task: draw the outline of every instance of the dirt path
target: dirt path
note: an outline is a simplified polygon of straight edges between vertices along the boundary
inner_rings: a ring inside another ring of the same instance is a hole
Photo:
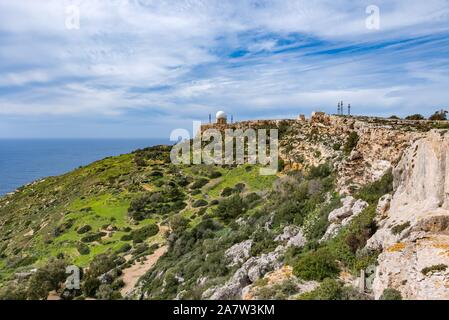
[[[151,269],[158,260],[167,250],[168,246],[164,244],[164,245],[155,250],[153,254],[146,256],[146,260],[143,261],[143,263],[139,262],[135,262],[135,264],[128,268],[123,270],[122,278],[125,284],[125,285],[120,291],[122,296],[126,296],[135,286],[140,278],[149,270]],[[162,235],[169,230],[171,229],[167,226],[158,225],[159,229],[159,235]],[[125,258],[129,261],[130,256]]]
[[[122,278],[125,284],[125,285],[121,290],[121,294],[124,296],[132,290],[138,282],[139,278],[143,276],[158,260],[167,250],[167,246],[165,245],[156,250],[153,254],[146,256],[146,260],[143,263],[137,262],[129,268],[123,270],[123,276]]]

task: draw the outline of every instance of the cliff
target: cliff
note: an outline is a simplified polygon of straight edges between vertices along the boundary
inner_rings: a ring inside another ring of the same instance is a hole
[[[95,298],[100,299],[140,298],[151,299],[375,299],[401,296],[405,299],[449,299],[448,267],[449,263],[449,188],[448,159],[449,135],[444,122],[408,121],[376,118],[335,116],[318,113],[309,119],[244,121],[230,125],[206,126],[202,128],[278,129],[283,170],[275,176],[260,176],[257,165],[173,165],[170,161],[170,147],[161,146],[138,150],[130,154],[105,159],[58,177],[50,177],[23,187],[0,200],[0,298],[27,299],[54,297],[65,299]],[[70,264],[85,270],[79,290],[72,290],[65,285],[65,268]]]

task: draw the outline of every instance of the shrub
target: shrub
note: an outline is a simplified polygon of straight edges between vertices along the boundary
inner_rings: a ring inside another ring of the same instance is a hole
[[[136,230],[131,231],[131,236],[134,243],[140,243],[147,239],[147,238],[151,237],[155,235],[159,232],[159,227],[155,224],[150,224],[146,226]]]
[[[66,269],[67,263],[63,260],[57,259],[59,260],[51,260],[47,265],[42,268],[39,268],[31,277],[29,281],[28,287],[27,294],[28,299],[35,300],[42,299],[46,299],[50,291],[59,289],[60,284],[67,278]]]
[[[437,264],[439,265],[434,265],[429,267],[423,268],[421,272],[422,272],[422,274],[427,276],[430,273],[437,272],[441,272],[445,271],[448,267],[447,265],[443,264]]]
[[[181,233],[187,228],[189,221],[181,215],[179,214],[172,216],[169,223],[172,231],[175,233]]]
[[[83,242],[88,243],[100,240],[103,237],[107,235],[105,232],[99,232],[95,233],[89,234],[80,239]]]
[[[144,195],[132,200],[128,209],[128,215],[132,218],[136,220],[142,220],[146,217],[144,212],[145,208],[150,201],[150,196],[148,195]]]
[[[314,179],[325,178],[332,174],[332,170],[331,166],[327,163],[314,167],[316,166],[310,168],[308,176],[308,179]]]
[[[342,289],[342,285],[339,281],[332,279],[327,278],[323,281],[318,288],[310,292],[305,293],[299,296],[299,300],[341,300],[343,291]]]
[[[192,189],[199,189],[206,185],[209,181],[209,180],[205,178],[201,178],[199,179],[192,183],[193,184],[189,187]]]
[[[126,243],[124,244],[118,249],[116,251],[117,254],[124,253],[128,252],[132,247],[130,244]]]
[[[74,221],[70,219],[70,220],[64,222],[57,226],[53,231],[54,238],[55,237],[57,237],[69,230],[73,225]]]
[[[226,199],[225,199],[219,203],[214,213],[224,221],[229,221],[236,218],[247,211],[247,205],[239,195],[235,195],[231,197]]]
[[[83,255],[88,255],[90,252],[89,246],[84,243],[80,242],[77,245],[77,249],[80,254]]]
[[[429,117],[429,120],[438,121],[443,121],[447,120],[447,115],[448,111],[444,110],[439,110],[441,111],[436,111],[434,114]]]
[[[356,197],[365,201],[371,204],[376,204],[380,197],[386,194],[391,192],[393,189],[393,177],[392,172],[390,169],[381,179],[375,182],[370,184],[363,187],[357,192]]]
[[[399,290],[388,288],[386,289],[385,289],[380,297],[380,300],[402,300],[402,296]]]
[[[111,285],[106,284],[101,284],[96,292],[96,298],[100,300],[117,300],[122,298],[121,294],[117,291],[114,290]]]
[[[408,116],[404,119],[409,120],[423,120],[425,119],[424,116],[423,116],[420,114],[414,114],[409,116]]]
[[[406,229],[410,227],[410,222],[408,221],[404,223],[399,225],[395,225],[395,226],[391,228],[391,231],[393,235],[397,235],[401,233]]]
[[[115,254],[100,254],[96,256],[95,256],[89,265],[88,271],[87,272],[87,276],[96,277],[97,277],[115,268],[117,265],[122,263],[124,259],[116,256]]]
[[[208,177],[211,179],[215,179],[221,177],[222,175],[222,173],[218,171],[212,171],[214,172],[210,173]]]
[[[245,184],[243,183],[238,183],[234,186],[234,190],[237,190],[235,191],[239,193],[242,192],[245,188]]]
[[[82,226],[77,229],[77,233],[79,234],[83,234],[92,230],[92,227],[89,225],[84,225]]]
[[[100,280],[95,277],[89,277],[83,282],[82,289],[82,290],[85,296],[90,297],[95,297],[96,292],[98,288],[99,288],[101,284]]]
[[[341,148],[341,144],[339,143],[334,143],[332,147],[334,151],[339,151]]]
[[[223,197],[227,197],[231,195],[237,191],[233,188],[229,187],[226,187],[222,190],[221,195]]]
[[[344,153],[348,156],[351,152],[356,146],[358,142],[359,138],[359,137],[357,133],[358,132],[352,131],[349,135],[345,143],[344,148]]]
[[[321,248],[315,251],[311,251],[306,253],[299,258],[294,267],[294,274],[299,277],[305,280],[314,280],[321,281],[327,278],[333,278],[339,274],[339,268],[334,256],[331,251],[326,248]]]
[[[203,207],[208,205],[208,202],[207,201],[203,199],[200,199],[196,201],[192,204],[193,209],[194,208]]]

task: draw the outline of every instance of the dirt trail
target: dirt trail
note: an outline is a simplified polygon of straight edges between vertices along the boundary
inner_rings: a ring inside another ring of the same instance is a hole
[[[125,286],[121,289],[121,293],[124,297],[134,288],[138,281],[140,277],[142,277],[158,260],[167,250],[167,246],[166,245],[157,249],[153,254],[146,256],[146,260],[143,263],[137,262],[129,268],[123,270],[123,276],[122,278],[125,284]]]
[[[143,261],[143,263],[137,262],[129,268],[123,270],[122,278],[125,284],[125,285],[120,291],[122,296],[126,296],[135,286],[140,278],[149,270],[153,267],[153,266],[158,260],[168,249],[167,245],[164,245],[159,248],[155,250],[153,254],[146,256],[146,260]],[[159,234],[163,234],[170,229],[166,226],[159,225]]]

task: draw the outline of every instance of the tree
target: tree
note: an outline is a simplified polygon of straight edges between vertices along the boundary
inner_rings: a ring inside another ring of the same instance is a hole
[[[413,115],[408,116],[404,119],[409,120],[423,120],[425,119],[424,116],[423,116],[420,114],[415,114]]]
[[[433,114],[433,115],[429,117],[429,120],[438,121],[446,121],[447,119],[447,115],[448,111],[441,109],[443,110],[437,111]]]

